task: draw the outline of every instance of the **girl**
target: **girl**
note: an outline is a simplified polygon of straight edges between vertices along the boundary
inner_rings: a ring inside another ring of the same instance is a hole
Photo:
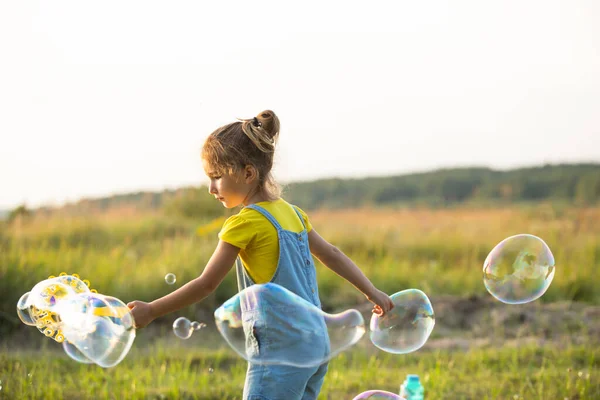
[[[251,285],[272,282],[282,286],[320,308],[315,268],[311,253],[325,265],[355,286],[374,304],[372,312],[382,316],[394,307],[392,301],[384,292],[377,289],[345,254],[322,238],[312,227],[307,215],[299,208],[291,205],[280,197],[280,191],[271,174],[275,145],[279,135],[280,121],[273,111],[268,110],[260,113],[253,119],[231,123],[216,130],[206,140],[202,149],[202,159],[205,172],[210,179],[209,192],[227,208],[243,206],[240,212],[226,220],[220,232],[218,245],[201,275],[175,291],[150,303],[135,301],[128,304],[138,328],[144,327],[156,318],[180,309],[203,299],[215,290],[235,263],[237,271],[238,286],[241,290]],[[317,399],[327,368],[327,362],[312,369],[278,365],[258,365],[249,363],[243,395],[244,399],[304,399]],[[253,329],[246,329],[245,335],[259,335],[249,340],[259,346],[269,342]],[[263,334],[268,335],[268,326]]]

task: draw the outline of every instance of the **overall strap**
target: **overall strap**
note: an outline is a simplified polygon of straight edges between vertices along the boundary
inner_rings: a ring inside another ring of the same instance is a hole
[[[305,225],[303,216],[301,214],[298,210],[296,206],[294,205],[292,205],[292,206],[299,218],[302,225],[304,229],[306,229],[306,225]]]
[[[246,272],[244,267],[239,256],[238,256],[235,263],[236,269],[236,275],[238,288],[238,292],[254,284],[253,280],[249,276]]]
[[[268,219],[274,226],[277,230],[278,231],[282,230],[282,228],[278,221],[265,209],[262,207],[255,204],[252,204],[245,207],[248,208],[255,210],[260,213]]]

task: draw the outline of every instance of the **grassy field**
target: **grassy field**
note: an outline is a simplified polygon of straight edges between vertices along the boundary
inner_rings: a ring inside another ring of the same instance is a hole
[[[401,357],[385,353],[374,355],[358,350],[340,355],[331,362],[320,399],[349,399],[366,390],[377,389],[398,392],[400,384],[408,373],[417,373],[421,377],[428,399],[594,399],[600,396],[598,372],[599,352],[580,346],[569,346],[563,349],[537,348],[472,350],[467,352],[423,351]],[[102,369],[96,366],[77,364],[60,354],[46,350],[43,361],[37,353],[11,352],[0,356],[0,373],[3,387],[0,398],[21,399],[77,399],[82,398],[135,399],[241,399],[246,364],[226,350],[182,349],[172,344],[166,348],[158,344],[142,350],[137,345],[122,363],[112,369]]]
[[[396,391],[407,373],[417,373],[422,377],[428,399],[600,399],[599,352],[600,291],[596,290],[600,263],[600,208],[558,208],[543,204],[529,207],[429,210],[425,209],[320,211],[309,214],[318,232],[348,254],[378,286],[390,294],[410,287],[424,290],[432,300],[438,321],[429,343],[416,353],[399,357],[376,350],[365,337],[358,347],[333,359],[320,397],[324,399],[349,399],[367,389]],[[60,215],[0,225],[0,398],[171,398],[240,399],[246,364],[232,353],[210,327],[184,342],[174,338],[168,326],[176,316],[167,316],[140,333],[128,357],[116,367],[105,370],[95,366],[77,364],[66,357],[57,345],[17,319],[14,307],[19,297],[39,281],[64,271],[90,280],[93,288],[127,302],[134,299],[149,300],[167,293],[174,288],[164,283],[164,275],[169,272],[177,274],[176,288],[199,274],[214,249],[219,222],[174,220],[157,213],[140,215],[132,209],[77,217]],[[530,233],[542,237],[553,250],[557,267],[553,283],[547,293],[532,305],[508,306],[494,301],[482,285],[481,266],[488,252],[503,238],[520,233]],[[325,311],[366,307],[362,295],[326,268],[318,266],[319,284]],[[232,272],[217,291],[203,302],[181,311],[179,315],[210,323],[213,310],[237,292]]]

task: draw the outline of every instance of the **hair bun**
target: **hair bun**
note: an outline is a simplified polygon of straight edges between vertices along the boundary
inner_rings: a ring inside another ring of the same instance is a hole
[[[259,113],[256,117],[261,124],[262,129],[264,129],[272,140],[275,140],[279,133],[280,127],[280,122],[278,118],[274,112],[270,110],[266,110]]]

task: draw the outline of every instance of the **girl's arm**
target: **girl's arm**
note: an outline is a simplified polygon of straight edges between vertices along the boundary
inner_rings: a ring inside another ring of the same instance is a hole
[[[377,289],[352,260],[345,255],[341,250],[329,243],[318,234],[314,228],[308,234],[309,244],[311,253],[321,261],[326,266],[340,276],[352,284],[367,297],[367,299],[375,304],[373,311],[377,314],[383,315],[394,307],[393,303],[387,294]]]
[[[219,285],[232,267],[240,250],[239,248],[220,240],[214,252],[201,275],[170,294],[149,303],[139,301],[135,301],[128,303],[134,318],[136,328],[142,328],[157,318],[164,315],[180,309],[202,300],[214,291]]]

